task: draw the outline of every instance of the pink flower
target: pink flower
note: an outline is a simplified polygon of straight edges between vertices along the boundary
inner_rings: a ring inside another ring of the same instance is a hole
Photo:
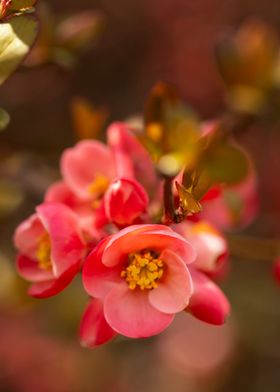
[[[119,179],[113,182],[110,186],[105,196],[104,203],[106,215],[108,219],[120,227],[123,227],[132,223],[136,223],[137,219],[144,213],[145,213],[149,202],[147,193],[143,187],[139,183],[134,180],[127,179]]]
[[[85,254],[85,245],[80,230],[77,217],[69,208],[59,203],[44,203],[36,208],[36,213],[20,224],[16,230],[14,237],[14,241],[19,253],[17,259],[17,266],[19,274],[25,279],[33,283],[29,289],[29,294],[34,297],[43,298],[52,296],[60,292],[69,284],[80,269],[83,258]]]
[[[115,122],[107,131],[109,147],[97,141],[87,140],[78,143],[75,147],[67,149],[62,155],[61,164],[61,170],[63,177],[63,186],[61,183],[48,191],[46,200],[59,201],[64,202],[78,213],[82,221],[83,227],[91,234],[95,234],[95,230],[99,229],[107,223],[112,222],[120,226],[141,222],[141,215],[146,212],[149,200],[145,189],[138,180],[140,178],[144,185],[152,186],[156,178],[152,162],[148,154],[125,124]],[[86,225],[91,225],[88,231]],[[106,207],[103,205],[106,198]]]
[[[101,323],[106,322],[111,329],[119,334],[134,338],[147,337],[160,333],[172,322],[175,313],[182,311],[188,306],[193,290],[193,285],[187,265],[195,259],[195,253],[191,245],[182,237],[171,229],[164,225],[150,225],[135,225],[124,229],[100,242],[98,246],[90,253],[85,262],[83,270],[83,281],[85,289],[90,296],[97,298],[103,303],[104,318]],[[98,331],[98,325],[88,325],[84,318],[82,329],[89,331],[91,327],[95,335]],[[85,345],[84,335],[90,336],[88,332],[81,337]],[[94,342],[100,339],[95,337]]]
[[[174,226],[174,230],[186,238],[195,248],[197,255],[194,264],[195,268],[213,277],[225,271],[225,267],[227,266],[228,256],[228,248],[227,243],[223,235],[211,224],[205,221],[200,221],[196,223],[186,221]]]

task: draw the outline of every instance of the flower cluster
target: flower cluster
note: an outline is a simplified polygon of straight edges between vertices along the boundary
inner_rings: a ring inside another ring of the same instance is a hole
[[[226,203],[225,192],[234,192],[242,204],[242,215],[245,221],[251,219],[252,212],[248,210],[246,202],[255,195],[255,185],[251,174],[240,185],[227,189],[218,184],[210,189],[200,202],[205,208],[198,214],[188,217],[178,224],[163,224],[162,215],[164,194],[162,178],[158,175],[150,155],[137,138],[134,131],[125,123],[114,123],[107,129],[107,144],[92,140],[82,140],[75,146],[64,151],[61,158],[61,170],[62,180],[53,184],[47,191],[43,203],[36,208],[36,213],[19,225],[15,232],[14,241],[18,250],[17,265],[19,274],[31,283],[29,295],[39,298],[50,297],[62,291],[78,273],[82,273],[83,286],[90,299],[81,321],[80,338],[83,345],[93,347],[105,343],[118,334],[133,338],[149,337],[160,333],[171,323],[176,313],[184,311],[205,322],[217,325],[223,324],[230,311],[229,301],[214,281],[226,274],[228,267],[228,249],[226,240],[219,230],[233,226],[231,205]],[[178,196],[174,186],[174,200]]]

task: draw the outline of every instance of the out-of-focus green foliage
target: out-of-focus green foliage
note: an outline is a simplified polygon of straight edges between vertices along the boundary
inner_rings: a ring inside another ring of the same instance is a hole
[[[145,133],[142,139],[144,143],[157,163],[160,173],[165,176],[174,177],[180,172],[188,160],[191,161],[196,153],[196,146],[199,135],[199,123],[197,118],[190,108],[184,105],[175,89],[163,83],[158,83],[152,90],[146,105],[145,116]]]
[[[51,62],[67,68],[72,67],[76,64],[78,55],[93,44],[103,28],[103,19],[99,13],[93,10],[88,10],[75,14],[61,17],[57,17],[52,12],[47,3],[41,2],[38,7],[38,14],[40,21],[40,30],[38,39],[35,46],[25,62],[25,66],[36,66]]]
[[[237,183],[243,179],[247,173],[248,169],[248,161],[243,151],[234,145],[224,140],[217,140],[216,143],[206,150],[204,155],[201,159],[201,170],[205,170],[206,174],[213,183],[225,183],[230,185]]]
[[[236,111],[254,114],[258,116],[271,111],[275,105],[274,110],[279,111],[280,101],[277,97],[280,84],[280,42],[277,34],[272,27],[258,20],[246,21],[234,35],[224,39],[218,43],[216,53],[217,63],[222,77],[228,90],[228,100],[231,107]]]

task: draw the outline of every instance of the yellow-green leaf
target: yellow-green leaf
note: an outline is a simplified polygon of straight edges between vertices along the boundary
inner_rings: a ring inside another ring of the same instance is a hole
[[[207,174],[214,182],[219,183],[234,184],[239,182],[245,177],[248,172],[249,165],[247,157],[243,150],[233,145],[223,142],[221,142],[216,144],[213,148],[209,150],[204,158],[204,168]]]
[[[195,214],[200,212],[202,208],[200,203],[199,202],[193,195],[190,191],[189,191],[182,185],[177,182],[176,181],[176,186],[180,199],[180,205],[183,210],[187,215],[191,214]]]
[[[0,85],[13,73],[27,54],[36,38],[38,27],[38,23],[33,17],[21,15],[22,16],[15,17],[4,23],[0,23]]]

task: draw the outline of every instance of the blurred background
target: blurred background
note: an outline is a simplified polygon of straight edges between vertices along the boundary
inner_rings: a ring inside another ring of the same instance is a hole
[[[233,32],[244,22],[256,18],[266,23],[280,33],[280,2],[276,0],[128,0],[51,0],[39,3],[38,11],[42,18],[42,31],[45,35],[40,42],[47,42],[48,32],[65,18],[88,10],[95,19],[96,29],[94,36],[83,49],[71,54],[57,51],[50,60],[35,48],[23,66],[1,87],[0,106],[5,108],[11,116],[10,126],[0,135],[0,392],[96,392],[119,392],[220,391],[272,392],[280,390],[280,287],[273,281],[272,260],[261,258],[232,257],[231,272],[223,287],[232,304],[232,315],[224,327],[215,327],[200,323],[185,314],[179,316],[171,327],[157,338],[134,341],[120,339],[93,351],[80,348],[77,337],[77,326],[87,300],[79,278],[58,297],[41,301],[26,297],[26,284],[15,274],[12,236],[16,225],[34,211],[34,206],[41,202],[47,185],[58,177],[59,157],[63,149],[74,144],[77,139],[72,122],[71,104],[76,96],[85,98],[104,114],[104,124],[142,113],[146,98],[152,86],[159,80],[174,84],[203,121],[214,118],[224,111],[226,102],[224,85],[217,68],[215,58],[216,43]],[[257,220],[240,234],[264,239],[279,238],[280,234],[280,131],[279,121],[253,126],[237,138],[251,154],[259,176],[261,207]],[[67,31],[77,25],[74,20]]]

